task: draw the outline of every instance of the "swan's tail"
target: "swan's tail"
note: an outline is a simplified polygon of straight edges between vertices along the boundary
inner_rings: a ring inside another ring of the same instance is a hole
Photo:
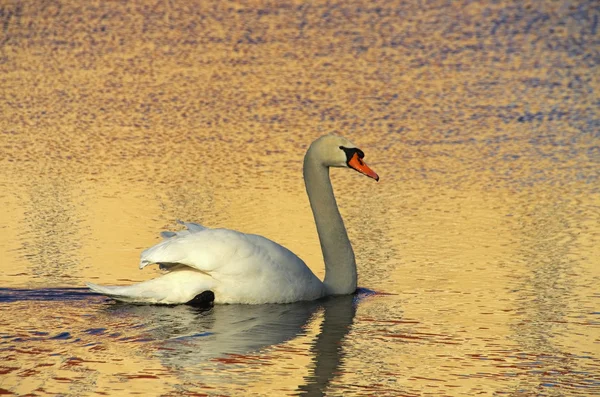
[[[163,275],[157,278],[128,286],[103,286],[91,283],[85,284],[93,291],[107,296],[118,301],[130,303],[163,304],[180,304],[187,303],[203,292],[212,290],[214,285],[212,278],[204,273],[188,268],[183,268]]]
[[[119,301],[128,302],[151,303],[156,303],[149,299],[141,295],[139,290],[138,292],[135,287],[138,285],[126,286],[104,286],[88,282],[86,284],[88,288],[95,292],[102,294]]]

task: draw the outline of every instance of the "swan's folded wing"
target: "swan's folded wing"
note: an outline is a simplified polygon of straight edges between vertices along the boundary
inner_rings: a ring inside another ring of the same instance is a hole
[[[249,256],[258,249],[248,238],[245,234],[236,231],[225,229],[210,229],[206,228],[189,234],[176,235],[142,252],[140,264],[140,270],[150,264],[160,264],[167,268],[174,264],[182,264],[206,273],[212,272],[233,260]]]
[[[159,234],[166,239],[171,238],[177,236],[181,236],[199,232],[207,229],[207,227],[201,225],[196,223],[188,222],[184,222],[180,220],[177,220],[177,223],[184,225],[186,229],[178,231],[164,231]]]
[[[179,220],[177,222],[185,226],[190,233],[194,233],[202,231],[208,228],[204,226],[196,223],[190,222],[186,222]]]

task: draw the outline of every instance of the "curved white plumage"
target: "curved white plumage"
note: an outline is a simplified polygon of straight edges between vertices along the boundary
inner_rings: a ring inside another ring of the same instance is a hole
[[[303,171],[306,189],[318,232],[326,270],[325,279],[321,282],[300,258],[284,247],[264,237],[225,229],[212,229],[193,223],[184,223],[186,231],[160,233],[166,240],[142,252],[140,269],[150,264],[159,264],[167,273],[157,278],[134,285],[106,287],[88,283],[91,289],[119,300],[129,302],[175,304],[188,302],[204,291],[213,291],[216,303],[283,303],[317,299],[326,295],[352,294],[357,288],[357,278],[355,256],[335,200],[329,176],[329,167],[352,168],[376,180],[380,178],[362,160],[365,154],[345,138],[333,135],[326,135],[314,141],[310,146],[304,158]]]
[[[227,229],[210,229],[197,224],[185,223],[187,229],[180,232],[163,233],[164,241],[144,251],[141,256],[140,269],[152,264],[158,264],[169,272],[161,277],[130,286],[122,287],[105,287],[88,283],[91,289],[123,301],[170,304],[188,302],[203,291],[212,290],[215,296],[215,303],[283,303],[317,299],[325,295],[323,283],[317,278],[302,260],[286,248],[262,236],[243,233]]]

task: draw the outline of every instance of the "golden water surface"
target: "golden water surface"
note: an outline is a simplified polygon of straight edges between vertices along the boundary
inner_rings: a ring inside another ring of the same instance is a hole
[[[467,396],[482,395],[551,396],[600,395],[600,9],[595,1],[261,1],[2,1],[0,13],[0,395],[194,395]],[[265,235],[296,252],[320,278],[324,272],[317,235],[303,185],[301,166],[306,146],[319,135],[334,132],[348,137],[366,153],[366,160],[381,177],[379,184],[348,170],[333,169],[332,178],[341,211],[356,253],[361,291],[355,296],[288,305],[218,306],[211,309],[121,305],[83,289],[85,281],[122,285],[160,275],[159,269],[136,269],[140,252],[159,241],[159,231],[178,228],[177,219]]]

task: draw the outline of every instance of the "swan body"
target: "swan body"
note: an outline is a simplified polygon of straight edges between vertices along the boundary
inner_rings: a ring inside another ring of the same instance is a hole
[[[186,303],[205,291],[213,291],[215,303],[239,303],[248,304],[285,303],[314,300],[329,295],[352,294],[357,288],[357,277],[354,253],[336,203],[329,177],[329,167],[349,167],[378,180],[378,176],[362,161],[364,154],[345,138],[333,135],[326,135],[312,143],[305,156],[303,169],[306,188],[317,227],[326,269],[325,280],[319,280],[303,261],[288,249],[262,236],[225,229],[212,229],[193,223],[183,223],[187,229],[177,232],[161,232],[165,240],[141,253],[140,269],[151,264],[159,264],[167,273],[154,279],[128,286],[104,286],[88,283],[90,289],[120,301],[138,303],[175,304]]]
[[[286,248],[264,237],[226,229],[209,229],[196,224],[186,223],[187,229],[144,251],[141,256],[140,269],[150,264],[157,263],[169,272],[160,277],[131,286],[117,287],[105,287],[88,284],[93,290],[123,301],[171,304],[188,302],[204,291],[213,291],[216,303],[246,303],[255,304],[276,302],[283,303],[317,299],[325,295],[323,283],[316,277],[303,261]]]

